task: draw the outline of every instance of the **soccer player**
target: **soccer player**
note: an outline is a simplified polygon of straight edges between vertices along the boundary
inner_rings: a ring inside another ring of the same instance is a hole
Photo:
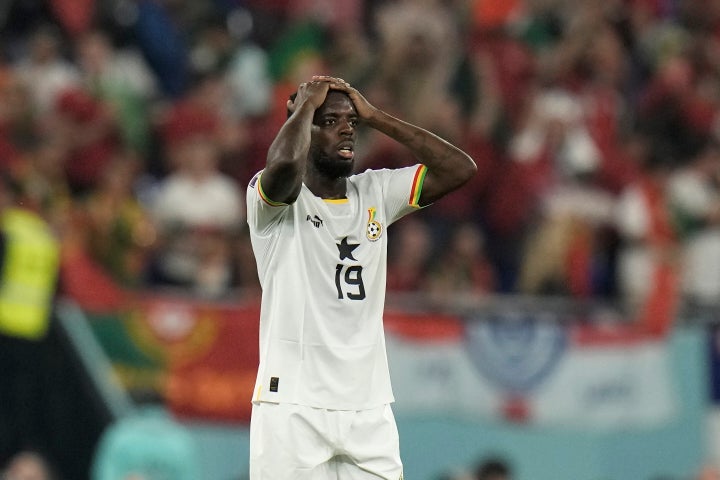
[[[383,331],[387,242],[386,228],[404,215],[428,205],[464,184],[476,171],[476,165],[467,154],[432,133],[393,117],[370,104],[358,91],[340,78],[317,76],[299,86],[296,95],[286,104],[290,114],[268,150],[266,167],[250,181],[247,194],[247,218],[262,289],[260,324],[260,361],[254,393],[250,435],[250,480],[398,480],[402,478],[398,433],[390,406],[393,401]],[[361,122],[409,148],[419,164],[396,169],[369,170],[353,175],[356,129]]]

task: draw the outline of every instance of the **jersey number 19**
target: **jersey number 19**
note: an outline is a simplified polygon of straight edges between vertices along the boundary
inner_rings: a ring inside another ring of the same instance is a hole
[[[337,290],[338,299],[342,299],[346,297],[351,300],[363,300],[365,297],[365,290],[362,278],[362,266],[358,265],[348,266],[341,264],[336,265],[335,282]]]

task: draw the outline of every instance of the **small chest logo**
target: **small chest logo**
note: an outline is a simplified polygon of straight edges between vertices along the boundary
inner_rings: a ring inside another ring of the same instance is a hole
[[[366,235],[369,240],[374,242],[380,238],[383,232],[383,228],[381,224],[375,219],[376,209],[372,206],[368,211],[369,216],[366,228]]]
[[[310,222],[315,228],[319,228],[324,225],[323,224],[323,220],[317,215],[312,216],[308,214],[306,217],[306,221]]]

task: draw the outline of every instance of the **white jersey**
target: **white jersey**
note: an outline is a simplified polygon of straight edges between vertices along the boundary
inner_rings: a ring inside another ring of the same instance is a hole
[[[258,173],[249,184],[247,195],[248,223],[263,293],[260,320],[260,362],[253,398],[255,402],[289,403],[336,410],[359,410],[373,408],[393,401],[385,344],[382,318],[385,298],[387,238],[385,229],[396,220],[417,209],[426,166],[417,165],[398,169],[370,170],[348,178],[346,200],[324,200],[316,196],[304,185],[296,201],[290,205],[275,203],[262,193]]]

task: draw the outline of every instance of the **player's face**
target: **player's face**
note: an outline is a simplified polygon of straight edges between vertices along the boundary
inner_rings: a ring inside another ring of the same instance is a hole
[[[346,94],[335,91],[330,91],[321,107],[316,111],[313,122],[310,152],[311,160],[318,172],[331,178],[348,177],[352,172],[354,161],[354,148],[358,116],[353,104]]]

